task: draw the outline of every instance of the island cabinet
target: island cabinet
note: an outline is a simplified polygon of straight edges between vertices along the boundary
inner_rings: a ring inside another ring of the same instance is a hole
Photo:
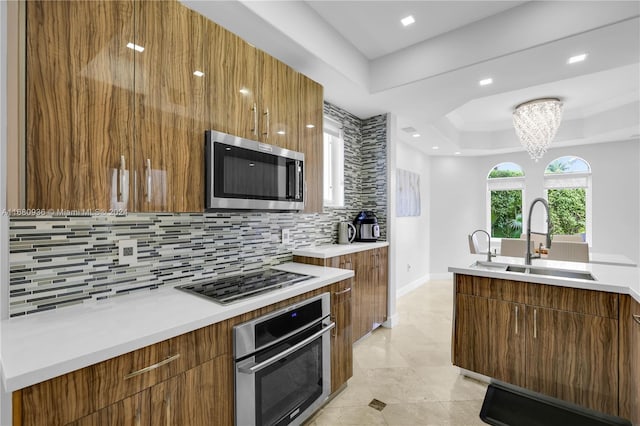
[[[619,321],[620,351],[619,374],[620,382],[619,397],[619,416],[629,419],[635,425],[640,425],[640,303],[635,300],[630,296],[626,295],[620,297],[620,317]]]
[[[196,212],[204,209],[204,131],[211,129],[306,153],[308,212],[320,212],[322,207],[322,87],[296,71],[177,1],[106,0],[90,2],[76,0],[60,2],[38,0],[26,2],[26,207],[31,209],[82,210],[88,213],[99,210]]]
[[[296,262],[354,270],[354,282],[352,292],[352,336],[354,343],[387,320],[388,269],[388,247],[381,247],[348,254],[326,258],[318,258],[294,255],[294,261]]]
[[[453,363],[459,367],[519,386],[609,414],[618,415],[618,294],[475,276],[456,274],[455,282],[456,286],[453,346]]]
[[[353,370],[351,325],[352,279],[347,279],[226,320],[54,378],[13,392],[13,425],[55,426],[59,425],[94,426],[132,425],[139,426],[174,425],[205,426],[234,424],[234,363],[232,354],[233,326],[326,292],[331,294],[331,318],[337,324],[332,332],[331,359],[332,393],[340,390],[352,375]]]

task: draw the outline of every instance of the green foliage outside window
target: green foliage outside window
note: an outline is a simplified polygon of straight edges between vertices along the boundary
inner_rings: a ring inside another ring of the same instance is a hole
[[[522,232],[522,190],[502,190],[500,191],[491,191],[491,233],[493,237],[502,238],[519,238]]]
[[[491,233],[493,237],[500,238],[519,238],[522,232],[522,190],[500,190],[498,191],[491,191]],[[499,170],[493,169],[489,175],[489,179],[496,178],[503,178],[524,176],[522,170]]]
[[[572,189],[557,189],[548,191],[548,198],[551,216],[551,220],[553,228],[552,234],[571,234],[584,233],[586,229],[586,192],[584,188],[574,188]]]

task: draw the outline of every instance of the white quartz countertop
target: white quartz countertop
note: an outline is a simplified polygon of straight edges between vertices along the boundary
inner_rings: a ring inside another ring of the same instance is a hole
[[[631,295],[634,299],[640,303],[640,268],[636,267],[605,264],[570,262],[539,259],[533,259],[531,267],[546,267],[566,270],[590,272],[596,279],[595,281],[590,280],[520,273],[494,269],[489,267],[485,268],[472,266],[477,261],[486,262],[486,255],[478,254],[470,254],[448,268],[449,272],[487,277],[499,278],[577,288],[618,293]],[[505,264],[524,265],[524,259],[513,257],[498,257],[491,259],[494,264],[500,263]]]
[[[356,242],[349,244],[332,244],[317,246],[315,246],[293,250],[293,255],[324,259],[368,250],[387,246],[390,244],[385,241],[380,241],[378,242]]]
[[[0,324],[1,330],[2,348],[0,369],[5,390],[11,392],[108,359],[224,320],[354,276],[354,271],[295,263],[291,262],[279,265],[273,268],[310,275],[315,278],[258,296],[224,306],[207,299],[170,287],[94,302],[85,303],[70,307],[4,320]]]

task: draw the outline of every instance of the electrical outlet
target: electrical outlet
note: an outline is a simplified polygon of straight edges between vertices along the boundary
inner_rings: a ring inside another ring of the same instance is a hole
[[[409,264],[407,264],[407,271],[408,273],[411,269],[411,265]]]
[[[282,244],[287,245],[291,243],[290,233],[290,229],[284,228],[281,231],[282,240]]]
[[[118,263],[122,265],[127,265],[134,266],[138,264],[137,247],[137,240],[133,239],[127,239],[123,240],[118,240],[118,246],[119,252]]]

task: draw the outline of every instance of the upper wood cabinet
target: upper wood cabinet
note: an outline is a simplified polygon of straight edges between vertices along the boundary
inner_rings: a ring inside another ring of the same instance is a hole
[[[177,2],[169,1],[137,1],[135,5],[135,44],[145,50],[136,54],[135,69],[135,140],[136,211],[202,211],[204,206],[204,171],[205,89],[207,74],[204,60],[205,20],[202,16]]]
[[[132,208],[127,176],[118,173],[123,157],[125,170],[131,168],[134,109],[134,51],[126,46],[134,40],[134,5],[132,0],[98,2],[34,1],[26,2],[26,159],[26,207],[32,209],[85,209]]]
[[[299,83],[300,104],[298,126],[299,141],[300,143],[299,150],[305,154],[305,169],[304,173],[305,179],[305,213],[321,213],[323,209],[323,96],[323,87],[316,82],[300,74]]]
[[[145,50],[136,54],[135,69],[135,147],[134,162],[136,211],[202,211],[204,204],[203,194],[204,170],[205,93],[206,82],[211,75],[204,62],[205,28],[205,18],[176,1],[137,1],[135,5],[136,37],[134,43]]]
[[[321,129],[322,88],[284,64],[176,1],[115,0],[111,1],[27,1],[26,97],[27,207],[41,209],[158,211],[189,212],[204,211],[204,131],[212,129],[302,152],[307,155],[307,212],[321,211],[322,134]],[[300,124],[302,118],[316,123],[317,130],[304,132]]]

